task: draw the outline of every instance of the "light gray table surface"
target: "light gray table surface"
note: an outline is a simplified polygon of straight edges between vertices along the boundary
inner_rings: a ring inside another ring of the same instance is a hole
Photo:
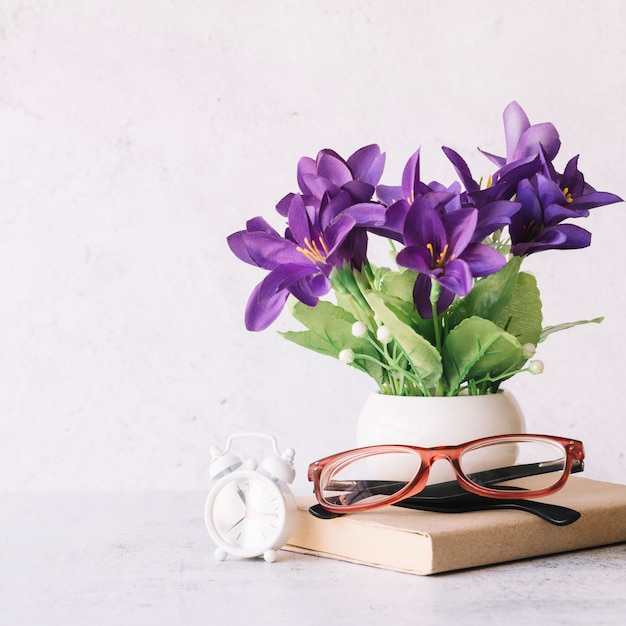
[[[194,492],[144,492],[140,493],[90,493],[0,494],[0,622],[1,626],[58,625],[110,625],[281,624],[418,624],[422,626],[441,624],[511,625],[516,624],[583,625],[626,624],[626,544],[434,576],[422,577],[281,551],[276,563],[266,563],[261,559],[216,561],[201,517],[205,494]]]

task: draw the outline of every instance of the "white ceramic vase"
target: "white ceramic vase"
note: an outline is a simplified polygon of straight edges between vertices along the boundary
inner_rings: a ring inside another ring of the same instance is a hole
[[[356,442],[358,447],[382,444],[406,444],[424,447],[459,444],[479,438],[502,434],[527,432],[523,414],[513,395],[505,390],[495,394],[476,396],[432,397],[416,397],[390,396],[374,393],[368,397],[360,413],[357,424]],[[436,462],[431,471],[429,483],[454,479],[454,474],[445,462]]]

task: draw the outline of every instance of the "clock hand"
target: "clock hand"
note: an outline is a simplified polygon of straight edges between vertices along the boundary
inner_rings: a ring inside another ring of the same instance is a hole
[[[245,505],[246,503],[246,497],[242,489],[238,486],[237,486],[236,490],[240,498]]]
[[[229,532],[233,529],[239,524],[245,520],[245,516],[244,516],[236,522],[232,524],[224,530],[226,531],[224,532]]]

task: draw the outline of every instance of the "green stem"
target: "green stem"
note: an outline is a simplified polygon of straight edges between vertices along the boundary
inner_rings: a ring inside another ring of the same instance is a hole
[[[330,279],[334,289],[340,293],[349,295],[353,313],[356,319],[365,323],[368,328],[373,329],[373,312],[362,292],[355,275],[354,270],[347,265],[340,269],[336,268],[331,274]],[[371,274],[371,267],[369,271]]]
[[[440,355],[442,352],[442,335],[443,329],[442,322],[442,318],[437,311],[437,305],[440,295],[441,287],[439,283],[435,281],[431,281],[431,288],[430,299],[432,310],[432,315],[435,340],[435,347]],[[445,383],[442,377],[440,378],[436,386],[436,395],[441,396],[446,395]]]
[[[440,294],[440,286],[438,282],[432,280],[431,287],[430,299],[432,310],[432,315],[435,338],[436,346],[438,352],[441,353],[441,325],[437,309],[437,304]]]
[[[417,376],[403,368],[401,368],[397,360],[390,355],[386,363],[369,355],[359,353],[355,355],[355,361],[350,365],[354,365],[357,359],[373,362],[380,366],[387,374],[391,374],[401,372],[401,378],[407,378],[418,389],[426,396],[430,395],[424,386],[423,381]],[[388,382],[394,389],[394,395],[399,395],[398,390],[404,387],[404,383],[398,388],[399,379],[389,375]]]

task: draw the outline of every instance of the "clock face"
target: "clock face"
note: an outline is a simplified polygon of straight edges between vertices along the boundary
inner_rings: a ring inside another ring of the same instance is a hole
[[[212,495],[212,503],[207,512],[209,524],[213,529],[216,535],[215,539],[241,553],[255,552],[260,553],[272,547],[278,538],[282,535],[285,525],[285,503],[280,488],[271,480],[254,472],[243,472],[228,478],[218,485]]]

